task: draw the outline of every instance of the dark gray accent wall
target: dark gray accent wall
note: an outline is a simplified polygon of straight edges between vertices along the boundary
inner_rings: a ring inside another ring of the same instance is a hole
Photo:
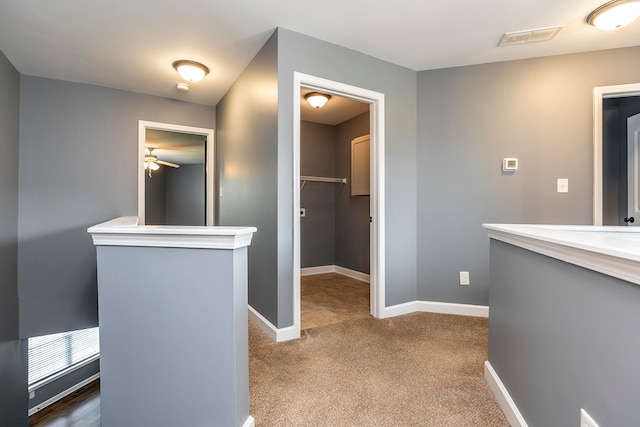
[[[206,225],[205,190],[205,164],[186,164],[177,169],[171,168],[166,168],[166,224],[171,225],[198,225],[202,226]]]
[[[634,95],[633,97],[611,98],[603,100],[603,225],[625,225],[624,218],[628,215],[627,148],[627,118],[640,113],[640,97]]]
[[[277,36],[275,32],[254,58],[216,108],[217,134],[217,158],[220,189],[223,195],[218,199],[219,225],[257,226],[257,231],[254,235],[249,251],[249,304],[275,325],[281,327],[289,325],[278,324],[278,260],[281,256],[278,251],[278,222],[277,187],[279,170],[277,117],[278,111]]]
[[[494,240],[491,240],[491,286],[489,332],[489,360],[529,426],[579,426],[580,409],[584,408],[600,426],[636,426],[638,413],[637,397],[640,393],[640,351],[637,328],[640,321],[640,286]]]
[[[342,184],[308,181],[300,191],[300,207],[306,209],[306,217],[300,219],[300,229],[301,267],[309,267],[331,265],[335,265],[336,205],[336,187],[343,188]],[[334,126],[324,124],[301,121],[300,134],[300,172],[302,176],[336,177],[336,134]]]
[[[278,28],[278,157],[277,194],[278,211],[277,236],[278,248],[278,286],[268,292],[278,294],[278,328],[293,325],[293,238],[292,234],[293,212],[293,152],[293,73],[296,71],[379,92],[385,94],[385,115],[386,225],[386,306],[416,300],[416,157],[416,72],[349,49],[287,30]]]
[[[370,225],[369,221],[370,211],[370,196],[351,196],[351,141],[355,138],[368,134],[370,130],[370,116],[367,112],[346,121],[336,126],[336,172],[338,177],[347,177],[347,185],[335,187],[336,199],[335,221],[336,225],[335,250],[336,265],[364,273],[370,273]]]
[[[28,426],[27,415],[28,402],[27,398],[26,341],[18,340],[19,332],[18,269],[18,242],[19,172],[18,168],[19,152],[19,126],[20,74],[0,51],[0,229],[0,412],[0,426]]]
[[[151,177],[147,174],[145,174],[145,224],[150,225],[155,225],[166,224],[166,168],[162,168],[152,173]]]
[[[211,107],[95,86],[27,76],[21,77],[20,129],[20,204],[19,249],[20,337],[26,337],[97,326],[97,300],[95,251],[86,229],[90,226],[118,216],[137,214],[137,176],[138,119],[209,128],[215,128],[215,109]]]
[[[640,71],[640,47],[622,49],[418,72],[418,222],[418,299],[487,305],[489,298],[488,244],[481,223],[526,223],[593,224],[593,87],[637,82]],[[504,157],[519,157],[519,170],[514,173],[502,173],[501,164]],[[569,193],[556,193],[556,178],[569,178]],[[470,272],[471,286],[458,285],[458,274],[461,270]]]

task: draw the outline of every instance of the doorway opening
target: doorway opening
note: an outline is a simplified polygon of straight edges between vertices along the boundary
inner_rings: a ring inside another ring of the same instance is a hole
[[[306,92],[315,91],[352,102],[364,104],[364,109],[369,111],[368,126],[360,135],[351,135],[349,150],[351,150],[351,140],[368,135],[370,156],[369,160],[370,178],[368,202],[368,219],[369,251],[365,254],[369,265],[369,313],[375,317],[383,317],[384,309],[384,94],[296,72],[294,76],[294,148],[293,157],[294,169],[293,173],[294,183],[293,203],[294,207],[293,224],[293,241],[294,319],[293,338],[300,337],[301,321],[301,221],[311,217],[302,217],[301,207],[305,208],[306,216],[306,206],[301,206],[301,186],[318,185],[317,181],[311,182],[305,170],[301,171],[301,129],[303,125],[301,121],[301,98]],[[352,196],[347,188],[330,189],[336,198],[342,197],[357,197],[360,204],[365,200],[362,196]],[[346,187],[343,183],[327,181],[324,185]],[[327,177],[338,179],[345,178],[351,182],[350,172],[348,177]],[[355,277],[361,280],[365,278],[366,274]]]
[[[138,139],[138,225],[214,225],[215,200],[214,195],[214,138],[212,129],[145,121],[140,120]]]
[[[628,219],[629,215],[627,210],[628,200],[628,166],[626,124],[627,118],[637,113],[636,99],[640,96],[640,84],[621,85],[598,87],[594,88],[594,180],[593,221],[594,225],[625,225],[624,219]]]

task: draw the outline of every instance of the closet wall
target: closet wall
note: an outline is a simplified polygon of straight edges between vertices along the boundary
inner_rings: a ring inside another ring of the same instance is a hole
[[[305,208],[306,216],[301,219],[301,268],[334,265],[369,274],[369,196],[351,196],[350,182],[351,176],[351,139],[370,133],[369,115],[368,111],[335,126],[303,121],[301,122],[300,175],[347,178],[347,185],[307,181],[301,192],[301,208]]]

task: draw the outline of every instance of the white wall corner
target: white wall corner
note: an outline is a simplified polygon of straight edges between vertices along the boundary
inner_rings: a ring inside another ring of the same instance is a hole
[[[489,361],[485,361],[484,366],[484,374],[485,380],[510,424],[513,427],[527,427],[527,423],[509,394],[508,391],[495,371],[492,367]]]
[[[296,339],[300,337],[299,333],[296,333],[294,326],[278,329],[268,320],[264,317],[252,307],[249,304],[248,309],[248,313],[249,319],[253,322],[270,337],[273,341],[280,342]]]

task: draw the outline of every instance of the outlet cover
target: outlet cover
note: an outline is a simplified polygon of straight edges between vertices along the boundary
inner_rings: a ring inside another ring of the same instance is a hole
[[[589,415],[584,409],[581,409],[580,414],[580,427],[599,427],[598,425]]]
[[[560,193],[568,193],[569,189],[568,188],[568,179],[557,179],[557,192]]]
[[[31,399],[35,398],[35,391],[31,391],[29,394],[29,399]]]
[[[465,285],[465,286],[470,284],[469,272],[467,271],[460,271],[459,273],[460,285]]]

